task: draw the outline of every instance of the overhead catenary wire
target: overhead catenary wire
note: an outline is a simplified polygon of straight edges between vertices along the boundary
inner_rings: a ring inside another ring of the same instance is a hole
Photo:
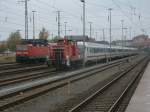
[[[62,23],[65,21],[69,22],[69,29],[72,29],[75,35],[76,34],[81,34],[81,25],[82,21],[81,20],[81,16],[82,12],[78,10],[74,10],[73,12],[67,8],[59,7],[59,5],[55,3],[54,5],[49,2],[51,1],[35,0],[30,0],[29,5],[29,20],[31,17],[31,20],[29,22],[29,27],[32,27],[32,10],[37,10],[36,23],[37,23],[36,27],[37,31],[36,29],[37,35],[38,33],[42,27],[46,27],[47,30],[53,32],[53,34],[56,34],[57,22],[56,24],[55,18],[55,14],[51,13],[54,11],[61,10],[63,11],[63,14],[61,18]],[[2,0],[2,7],[0,7],[0,11],[1,17],[0,24],[5,24],[6,26],[10,26],[9,30],[10,29],[15,29],[17,30],[18,28],[22,30],[22,35],[23,33],[24,25],[23,23],[24,19],[23,14],[24,16],[24,9],[23,4],[18,4],[17,0],[14,1]],[[107,4],[97,3],[96,2],[87,0],[87,21],[93,21],[95,24],[92,26],[94,31],[98,31],[98,29],[102,28],[102,29],[106,27],[105,25],[101,24],[102,23],[106,21],[105,18],[106,20],[107,15],[105,15],[105,10],[109,8],[108,7]],[[134,27],[132,25],[136,26],[137,25],[139,29],[144,29],[148,28],[148,23],[146,26],[145,22],[143,22],[145,19],[145,15],[142,14],[142,12],[136,12],[137,16],[141,13],[140,21],[136,18],[137,20],[130,25],[128,26],[132,26],[133,31],[134,29]],[[123,3],[126,7],[126,9],[123,9],[123,10],[125,14],[123,14],[123,12],[119,10],[123,16],[127,17],[130,23],[131,22],[129,14],[129,9],[131,6],[135,7],[130,3],[123,2],[122,5]],[[79,0],[74,0],[69,2],[76,6],[76,8],[82,8],[82,5]],[[113,25],[112,30],[118,32],[119,29],[116,28],[120,26],[116,23],[115,25],[113,22]],[[99,10],[101,11],[94,12],[90,9],[92,8],[95,9]],[[121,18],[121,15],[115,13],[113,16],[115,15],[120,18]],[[8,30],[5,28],[1,25],[0,27],[3,29]],[[29,33],[31,33],[31,28],[29,28]],[[116,4],[121,4],[121,1],[118,1],[120,2]],[[101,13],[102,9],[104,13],[103,14]],[[139,22],[139,24],[136,24],[136,22]],[[101,22],[96,22],[99,20]],[[90,29],[87,29],[87,33],[88,31]],[[64,31],[62,28],[61,31]],[[7,3],[9,2],[10,4]],[[20,19],[15,19],[18,18]],[[147,20],[148,22],[148,17]],[[16,8],[15,6],[16,4]],[[17,10],[17,14],[16,12]]]

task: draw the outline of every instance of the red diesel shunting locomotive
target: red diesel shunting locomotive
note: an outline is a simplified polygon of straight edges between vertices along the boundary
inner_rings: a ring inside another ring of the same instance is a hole
[[[59,69],[65,67],[69,67],[75,65],[77,65],[78,64],[80,60],[79,61],[78,54],[77,43],[74,41],[73,41],[66,39],[60,39],[58,40],[57,41],[57,45],[54,45],[50,47],[52,48],[51,51],[53,52],[50,57],[48,61],[49,62],[54,66]]]

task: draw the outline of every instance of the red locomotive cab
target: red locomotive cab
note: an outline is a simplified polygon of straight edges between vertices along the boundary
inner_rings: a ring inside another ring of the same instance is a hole
[[[77,44],[75,43],[73,43],[72,48],[72,56],[76,56],[77,54]]]
[[[69,57],[69,47],[70,47],[67,41],[65,39],[64,42],[64,56],[66,56],[66,58]]]
[[[64,67],[70,67],[68,68],[72,67],[72,64],[75,64],[78,60],[78,53],[77,42],[63,38],[65,39],[60,39],[58,40],[56,45],[51,46],[50,51],[53,52],[49,54],[53,54],[49,57],[50,59],[49,63],[50,61],[52,64],[53,65],[57,68],[60,69]]]
[[[28,45],[17,45],[16,50],[16,56],[24,56],[29,55],[28,52]]]
[[[48,55],[49,53],[49,58],[53,60],[54,60],[54,50],[53,52],[54,47],[58,44],[56,43],[49,43],[48,48],[49,48],[48,52],[49,51]]]
[[[77,46],[76,42],[71,41],[67,41],[69,42],[66,42],[64,50],[65,52],[65,57],[67,66],[70,66],[72,62],[75,62],[73,61],[77,60],[77,55],[78,51],[77,53],[78,49],[77,51]]]
[[[64,45],[67,45],[68,43],[66,38],[64,38]]]
[[[28,55],[29,57],[32,56],[32,50],[34,46],[31,44],[26,45],[28,46]]]

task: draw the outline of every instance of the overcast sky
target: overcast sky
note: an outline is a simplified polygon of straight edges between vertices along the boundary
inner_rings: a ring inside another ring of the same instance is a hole
[[[149,3],[150,5],[150,0],[86,0],[86,34],[89,35],[89,25],[88,21],[93,22],[92,27],[92,36],[98,40],[102,40],[102,31],[103,27],[105,30],[105,34],[107,41],[109,37],[109,35],[108,8],[113,8],[112,13],[112,34],[113,40],[120,39],[121,37],[121,20],[124,20],[124,27],[128,28],[127,31],[127,38],[130,39],[130,30],[132,36],[140,34],[145,33],[149,35],[150,33],[150,10]],[[82,3],[78,0],[31,0],[28,2],[29,22],[29,38],[32,38],[32,11],[34,10],[36,11],[35,15],[36,31],[36,38],[38,35],[40,30],[44,27],[49,31],[50,37],[50,39],[52,34],[57,35],[57,26],[56,11],[59,10],[61,11],[61,34],[63,37],[64,33],[64,22],[67,22],[67,29],[72,31],[67,32],[68,35],[81,35],[82,33]],[[24,3],[18,2],[20,0],[0,0],[0,40],[6,40],[11,32],[13,32],[17,30],[21,30],[22,37],[24,38]]]

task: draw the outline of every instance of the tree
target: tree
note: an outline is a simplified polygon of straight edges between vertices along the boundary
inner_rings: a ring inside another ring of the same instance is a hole
[[[1,41],[0,48],[0,53],[2,53],[8,49],[7,46],[6,42],[4,40],[2,43]]]
[[[9,36],[8,40],[7,41],[7,45],[9,50],[14,51],[16,50],[16,45],[20,43],[21,41],[21,37],[22,39],[20,32],[18,31],[14,32],[12,32]]]
[[[46,39],[47,40],[49,35],[48,31],[44,28],[43,27],[39,34],[39,39]]]

